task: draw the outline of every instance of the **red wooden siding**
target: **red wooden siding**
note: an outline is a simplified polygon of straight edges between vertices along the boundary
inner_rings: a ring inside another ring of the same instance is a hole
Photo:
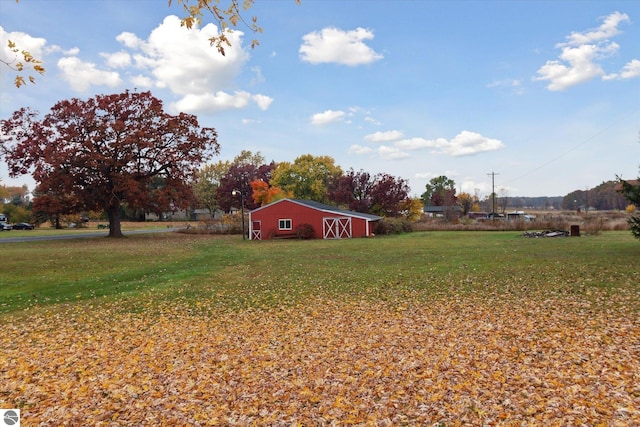
[[[364,237],[372,235],[372,231],[373,223],[367,224],[367,219],[356,216],[343,212],[337,212],[320,210],[288,199],[284,199],[262,207],[250,213],[250,224],[255,224],[258,220],[260,223],[260,239],[265,240],[284,235],[295,233],[296,228],[303,224],[310,224],[314,230],[314,238],[324,238],[323,231],[323,223],[326,218],[347,218],[350,222],[349,228],[351,233],[351,237]],[[290,219],[292,223],[292,230],[278,230],[278,224],[280,219]],[[256,233],[250,233],[252,239],[256,239]],[[366,229],[369,224],[369,230]]]

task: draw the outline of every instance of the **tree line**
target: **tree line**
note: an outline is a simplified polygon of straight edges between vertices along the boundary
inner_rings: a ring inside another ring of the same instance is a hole
[[[421,217],[423,206],[457,207],[465,215],[483,208],[493,212],[496,199],[494,194],[482,201],[475,195],[456,193],[454,180],[442,175],[430,180],[420,198],[409,198],[409,185],[405,179],[384,173],[372,174],[366,171],[344,170],[329,156],[301,155],[292,162],[266,162],[262,154],[243,151],[232,161],[209,163],[220,151],[216,129],[200,126],[196,116],[183,113],[172,115],[164,111],[163,103],[149,92],[125,92],[118,94],[100,95],[84,100],[76,98],[57,102],[41,120],[37,111],[26,108],[14,112],[10,118],[0,120],[0,151],[12,177],[30,173],[37,184],[29,206],[36,221],[57,220],[63,215],[92,211],[105,211],[109,221],[109,237],[121,237],[121,218],[124,207],[143,220],[148,213],[162,214],[170,211],[206,208],[212,214],[218,211],[229,212],[234,208],[253,209],[284,197],[314,200],[359,212],[416,220]],[[565,209],[577,208],[578,204],[599,209],[624,209],[631,194],[626,186],[622,195],[613,182],[608,182],[584,193],[575,192],[566,196],[562,204]],[[25,201],[18,197],[19,205],[24,207]],[[508,199],[502,198],[504,211]]]
[[[253,209],[283,198],[307,199],[334,205],[359,212],[375,214],[387,217],[407,216],[409,211],[421,211],[421,204],[412,202],[408,194],[410,189],[406,180],[383,173],[373,175],[362,170],[358,171],[351,169],[344,171],[330,156],[314,156],[310,154],[301,155],[292,162],[266,162],[262,154],[244,150],[232,161],[222,161],[206,165],[197,171],[193,186],[197,202],[211,213],[218,211],[229,212],[234,208],[239,209],[243,200],[245,209]]]
[[[220,151],[216,129],[200,126],[195,116],[183,113],[172,115],[165,112],[161,101],[148,92],[141,93],[126,91],[119,94],[97,96],[84,100],[76,98],[58,102],[42,119],[36,111],[24,107],[13,113],[11,117],[0,121],[0,149],[12,177],[30,174],[36,182],[31,208],[33,216],[40,219],[56,219],[63,215],[91,211],[104,211],[109,219],[109,237],[121,237],[121,220],[123,207],[138,213],[142,219],[149,212],[160,214],[181,209],[192,210],[200,207],[228,212],[244,203],[249,210],[284,197],[310,199],[359,211],[393,217],[403,215],[409,217],[421,214],[421,203],[408,198],[409,186],[404,179],[383,173],[372,175],[365,171],[343,170],[328,156],[303,155],[290,162],[266,162],[261,154],[244,151],[231,162],[209,163]]]
[[[621,192],[617,190],[618,181],[609,180],[591,189],[573,191],[565,196],[562,201],[562,208],[568,210],[580,210],[584,211],[591,210],[623,210],[628,206],[629,202]]]

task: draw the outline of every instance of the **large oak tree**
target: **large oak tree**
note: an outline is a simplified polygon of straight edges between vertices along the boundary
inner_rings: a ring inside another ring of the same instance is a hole
[[[104,209],[108,215],[110,227],[109,237],[121,237],[120,209],[125,203],[129,208],[143,209],[163,203],[166,208],[186,208],[193,199],[191,182],[198,167],[220,151],[215,128],[200,127],[196,116],[183,113],[171,115],[164,111],[162,102],[149,92],[138,93],[126,92],[118,94],[96,96],[87,100],[75,99],[58,102],[41,121],[36,112],[29,109],[17,110],[11,118],[0,121],[0,143],[12,177],[31,172],[37,184],[36,194],[49,199],[74,199],[73,209],[93,210]]]

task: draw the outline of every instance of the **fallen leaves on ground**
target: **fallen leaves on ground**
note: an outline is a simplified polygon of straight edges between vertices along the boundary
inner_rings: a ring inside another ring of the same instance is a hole
[[[154,307],[153,313],[118,310],[117,306],[40,310],[29,316],[5,316],[0,345],[0,408],[21,408],[23,425],[417,425],[640,425],[640,322],[637,315],[637,290],[622,290],[616,294],[587,299],[583,296],[532,298],[466,296],[416,301],[410,299],[383,302],[353,298],[319,297],[295,305],[262,309],[190,311],[184,302]]]

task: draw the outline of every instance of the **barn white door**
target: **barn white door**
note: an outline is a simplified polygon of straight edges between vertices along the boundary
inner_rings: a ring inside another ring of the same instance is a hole
[[[323,239],[333,239],[350,238],[352,237],[351,218],[323,218]]]
[[[251,221],[251,240],[261,240],[261,221]]]

